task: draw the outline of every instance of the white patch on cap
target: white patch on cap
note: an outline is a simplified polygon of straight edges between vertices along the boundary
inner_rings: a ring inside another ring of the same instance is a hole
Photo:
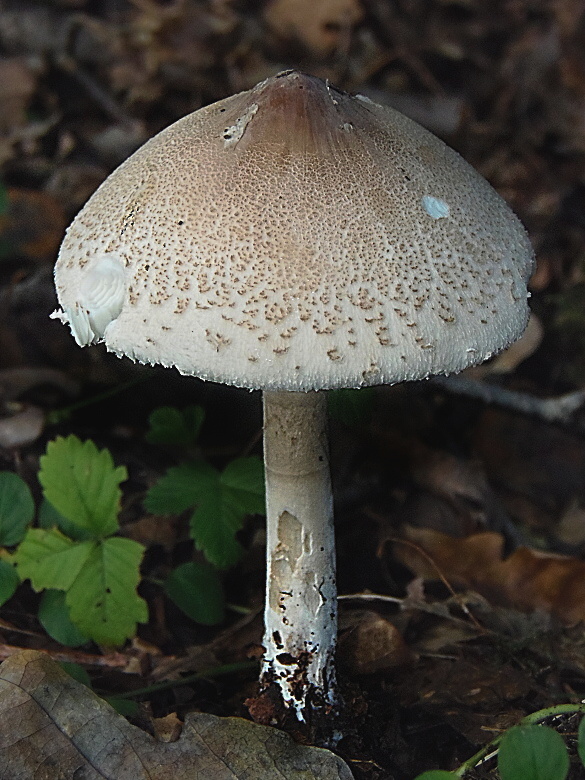
[[[426,195],[421,198],[422,205],[427,214],[433,218],[438,219],[448,217],[450,214],[450,207],[444,200]]]
[[[64,322],[68,322],[76,342],[81,346],[97,343],[104,335],[107,326],[119,316],[125,299],[125,276],[123,263],[117,255],[111,254],[96,259],[83,269],[83,278],[79,287],[78,298],[73,308],[67,308],[63,311],[54,312],[51,316]]]
[[[224,147],[228,148],[236,145],[243,135],[247,126],[257,112],[258,110],[258,105],[253,103],[241,117],[236,120],[235,124],[224,129],[223,133]]]

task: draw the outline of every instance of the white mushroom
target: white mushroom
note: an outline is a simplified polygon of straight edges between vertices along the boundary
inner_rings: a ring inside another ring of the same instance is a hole
[[[55,273],[62,320],[68,320],[79,344],[103,340],[109,350],[145,363],[159,363],[205,379],[264,390],[264,454],[266,467],[268,568],[262,684],[277,686],[286,705],[304,720],[311,707],[335,706],[336,597],[332,505],[327,449],[325,398],[318,390],[399,382],[454,372],[482,361],[520,336],[528,316],[526,284],[534,259],[525,230],[501,198],[460,156],[427,131],[395,111],[349,95],[313,77],[289,71],[185,117],[150,140],[108,178],[73,222],[63,243]]]

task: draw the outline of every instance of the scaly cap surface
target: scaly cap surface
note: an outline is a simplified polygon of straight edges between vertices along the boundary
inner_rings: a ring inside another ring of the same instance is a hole
[[[251,388],[305,390],[390,383],[457,371],[480,362],[515,340],[523,330],[528,316],[526,282],[532,269],[533,253],[523,227],[504,201],[459,155],[426,130],[394,110],[345,93],[311,76],[286,71],[247,91],[196,111],[158,134],[121,165],[94,194],[69,228],[54,272],[62,313],[80,345],[104,340],[108,349],[139,361],[177,367],[184,374]]]

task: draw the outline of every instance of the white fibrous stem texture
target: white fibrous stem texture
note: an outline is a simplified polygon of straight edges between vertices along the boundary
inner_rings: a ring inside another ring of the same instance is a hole
[[[267,531],[267,578],[265,613],[264,658],[261,682],[266,687],[274,684],[279,687],[285,705],[295,710],[299,720],[304,721],[311,708],[330,707],[336,703],[334,658],[337,632],[337,596],[335,574],[335,548],[332,497],[328,455],[326,393],[271,391],[264,393],[264,454],[266,475]]]

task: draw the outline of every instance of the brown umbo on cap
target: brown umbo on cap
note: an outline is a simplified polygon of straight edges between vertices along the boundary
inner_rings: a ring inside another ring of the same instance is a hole
[[[351,96],[314,77],[290,71],[268,79],[252,89],[196,111],[155,136],[127,160],[99,188],[73,222],[62,245],[55,273],[62,320],[68,322],[79,345],[104,341],[109,350],[142,362],[176,367],[185,374],[249,388],[307,390],[392,383],[454,372],[482,361],[520,336],[528,317],[526,285],[534,255],[523,227],[499,195],[456,153],[429,132],[397,112],[360,96]]]

